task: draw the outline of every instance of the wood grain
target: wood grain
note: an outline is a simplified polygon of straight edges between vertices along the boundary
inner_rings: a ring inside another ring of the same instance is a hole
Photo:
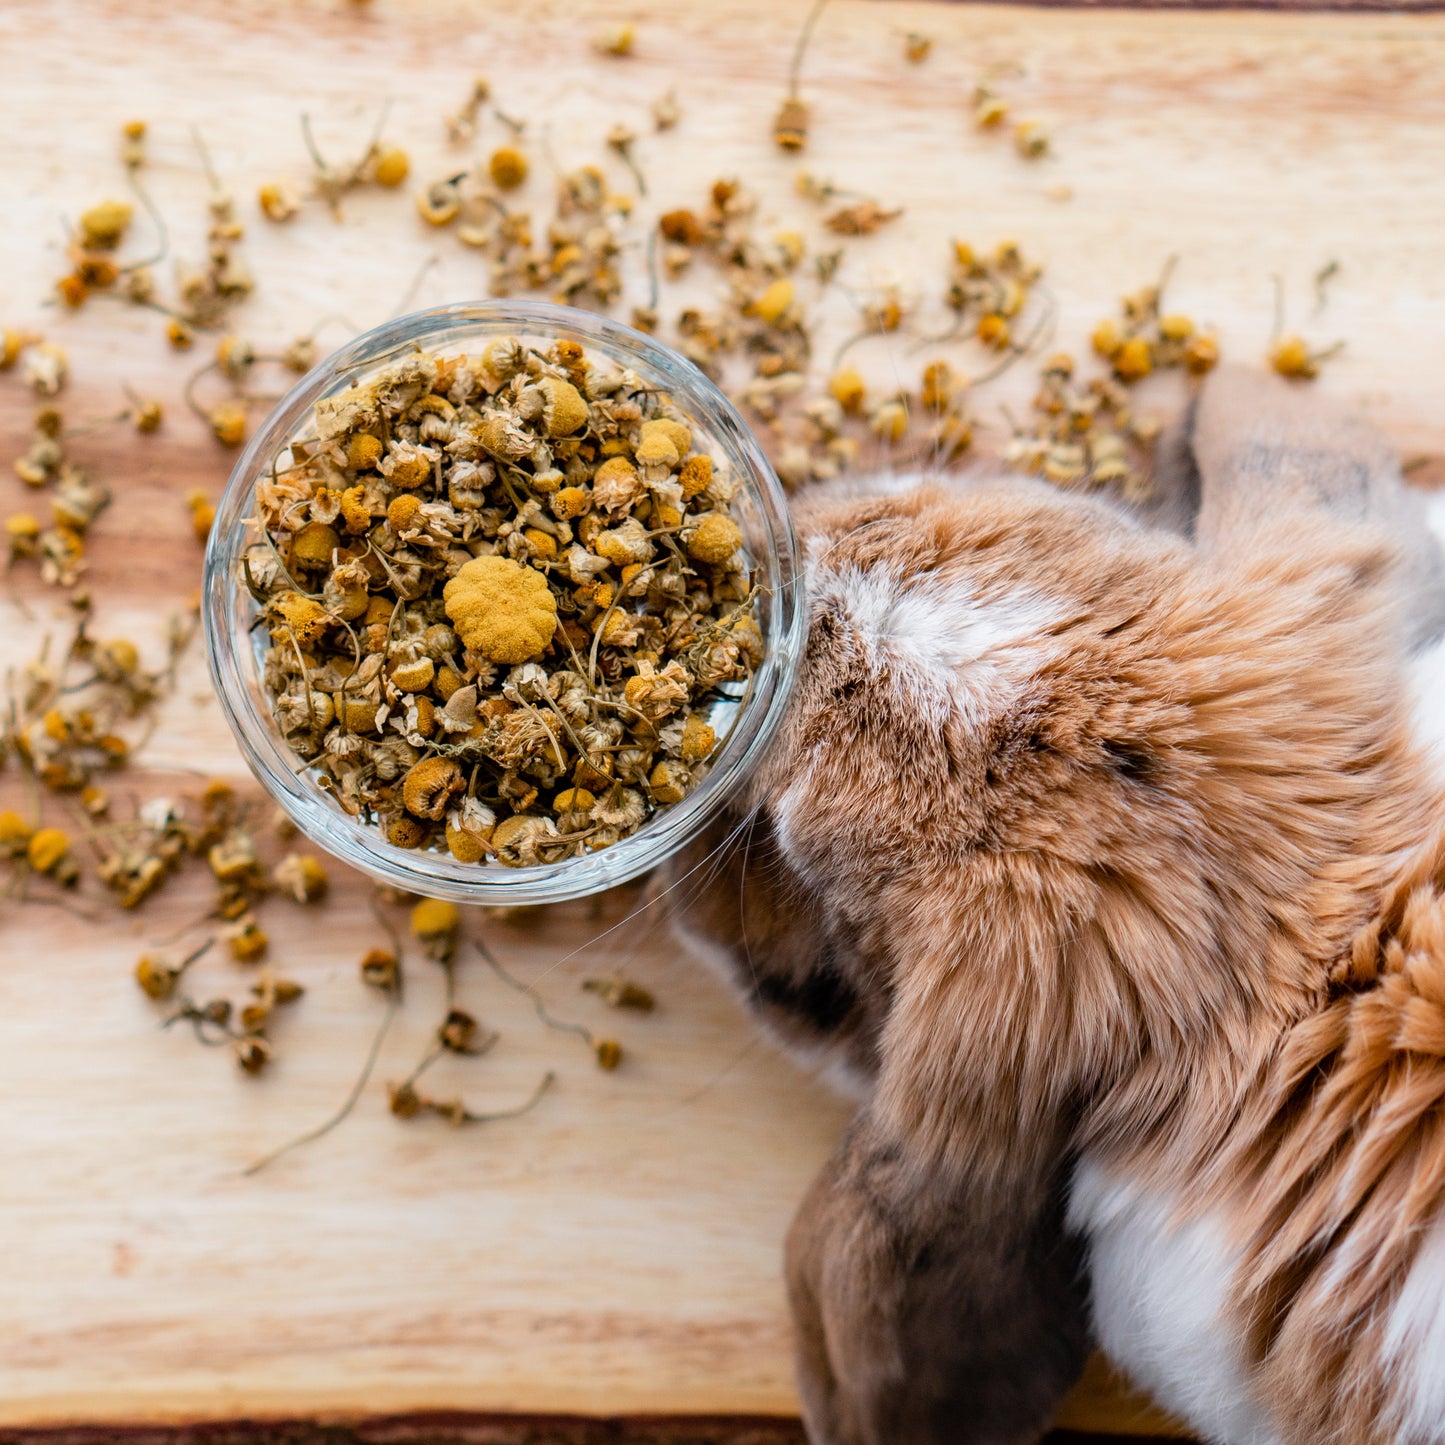
[[[257,1153],[325,1117],[346,1091],[378,1016],[354,978],[355,959],[377,936],[361,880],[342,877],[318,914],[268,904],[278,962],[308,985],[272,1075],[253,1083],[157,1020],[126,978],[137,951],[203,908],[205,889],[186,881],[146,915],[86,923],[52,907],[7,911],[0,981],[0,1088],[9,1101],[0,1171],[0,1429],[394,1415],[412,1411],[787,1415],[794,1407],[777,1259],[789,1212],[844,1121],[844,1108],[756,1038],[719,986],[669,942],[652,911],[625,923],[634,894],[489,930],[496,947],[564,1012],[618,1028],[629,1062],[614,1078],[535,1023],[523,1002],[467,967],[463,997],[504,1036],[494,1055],[445,1076],[478,1105],[519,1100],[547,1066],[560,1070],[558,1089],[533,1116],[465,1134],[390,1119],[378,1092],[416,1057],[440,1005],[440,979],[420,965],[367,1099],[341,1131],[251,1180],[239,1172]],[[1438,476],[1445,444],[1434,351],[1445,324],[1443,23],[1429,16],[1119,13],[835,0],[804,71],[815,127],[804,165],[906,211],[885,233],[856,246],[817,318],[820,356],[857,325],[855,303],[888,282],[919,300],[918,331],[936,330],[947,238],[1016,238],[1044,259],[1060,308],[1058,341],[1078,351],[1090,325],[1178,253],[1174,301],[1220,329],[1228,355],[1259,357],[1271,332],[1271,274],[1283,276],[1291,323],[1349,346],[1321,384],[1363,405]],[[625,262],[638,286],[648,216],[698,199],[715,175],[740,175],[758,191],[764,222],[822,235],[766,135],[803,5],[749,0],[690,6],[386,0],[372,2],[13,0],[0,10],[7,225],[0,232],[0,323],[44,329],[71,352],[70,421],[104,416],[122,405],[121,381],[167,400],[170,419],[154,439],[111,426],[72,443],[118,494],[96,529],[89,583],[102,605],[100,634],[133,636],[153,654],[166,616],[199,582],[199,557],[180,497],[194,485],[216,493],[230,461],[177,400],[190,359],[168,352],[155,317],[99,301],[73,316],[41,304],[63,266],[63,219],[120,187],[113,134],[133,114],[152,121],[153,188],[183,257],[202,245],[204,184],[188,128],[199,126],[248,219],[258,183],[305,170],[296,117],[308,110],[330,155],[354,151],[383,99],[422,180],[456,165],[437,124],[479,70],[492,76],[502,108],[527,115],[536,174],[520,204],[546,205],[541,135],[561,165],[606,159],[600,135],[614,120],[633,124],[649,186]],[[263,351],[336,314],[361,327],[389,315],[431,255],[415,304],[477,296],[487,285],[478,259],[416,223],[405,195],[348,198],[341,223],[314,211],[284,229],[255,220],[245,243],[261,287],[236,320]],[[142,766],[116,787],[117,804],[241,769],[195,652]],[[1009,98],[1051,129],[1057,158],[1033,168],[967,124],[967,96],[981,73],[1016,64]],[[64,609],[23,570],[0,614],[0,666],[23,662]],[[657,990],[663,1006],[650,1020],[606,1020],[578,981],[617,965]],[[924,357],[896,336],[858,347],[857,361],[876,388],[911,380]],[[0,377],[0,430],[11,456],[24,449],[33,401],[14,376]],[[1112,1385],[1093,1380],[1065,1417],[1083,1429],[1121,1420]],[[1022,368],[981,401],[987,445],[1007,435],[998,403],[1027,401]],[[635,21],[636,55],[606,62],[587,43],[606,20]],[[676,133],[653,136],[645,107],[675,84],[685,111]],[[1323,314],[1312,318],[1311,276],[1329,258],[1342,262]],[[933,58],[912,69],[899,53],[907,28],[934,36]],[[0,512],[36,504],[5,467]],[[1140,400],[1167,413],[1183,391],[1160,380]],[[668,306],[716,294],[700,274]],[[1136,1404],[1122,1416],[1136,1433],[1158,1427]],[[221,963],[206,965],[216,987],[244,984]],[[12,769],[0,797],[29,806]]]

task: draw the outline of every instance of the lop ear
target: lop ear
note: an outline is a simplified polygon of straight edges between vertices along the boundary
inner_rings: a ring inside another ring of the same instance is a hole
[[[788,1287],[795,1323],[799,1383],[810,1440],[816,1445],[1028,1445],[1038,1440],[1081,1371],[1088,1351],[1087,1304],[1079,1249],[1063,1226],[1061,1166],[1021,1187],[1003,1192],[917,1154],[913,1141],[898,1137],[871,1111],[864,1111],[814,1183],[790,1230],[787,1252]]]
[[[972,898],[962,913],[979,924],[960,939],[956,895],[924,927],[925,897],[906,910],[938,950],[897,970],[892,1005],[881,1043],[879,1080],[871,1099],[811,1188],[788,1236],[788,1283],[797,1327],[799,1375],[811,1438],[825,1445],[1019,1445],[1037,1440],[1083,1367],[1088,1345],[1087,1300],[1077,1242],[1064,1229],[1063,1206],[1080,1069],[1092,1068],[1082,1030],[1108,1010],[1079,997],[1061,1003],[1052,988],[1073,986],[1076,970],[1064,964],[1058,929],[1039,910],[1022,908],[1015,884]]]
[[[765,814],[723,847],[732,819],[682,857],[676,877],[684,892],[691,869],[708,882],[682,906],[682,927],[721,951],[737,985],[787,1038],[841,1043],[861,1075],[882,1068],[873,1097],[815,1181],[789,1232],[786,1270],[796,1329],[798,1373],[810,1437],[818,1445],[1029,1445],[1038,1439],[1081,1370],[1088,1348],[1087,1303],[1079,1252],[1062,1224],[1067,1122],[1053,1100],[1043,1113],[1000,1084],[1003,1054],[978,1061],[972,1079],[975,1126],[947,1131],[939,1117],[960,1094],[928,1071],[939,1063],[951,1075],[971,1057],[968,1038],[955,1050],[929,1051],[927,1032],[913,1034],[914,992],[902,1027],[916,1048],[898,1048],[898,1019],[881,1022],[888,995],[872,966],[861,974],[878,985],[870,995],[852,989],[860,971],[828,910],[790,878],[771,848]],[[979,972],[1000,985],[1029,971],[1029,959],[975,959]],[[1012,1025],[1001,1018],[975,1020],[970,1035],[991,1035],[1000,1050]],[[879,1095],[934,1103],[923,1118],[877,1102]],[[1001,949],[1013,934],[1005,926],[985,945]],[[1031,1008],[1027,988],[1012,990],[1016,1008]],[[895,1042],[879,1054],[880,1026]]]
[[[1394,582],[1401,592],[1412,646],[1421,646],[1445,631],[1445,559],[1426,519],[1423,498],[1405,485],[1394,448],[1374,426],[1329,397],[1269,373],[1224,366],[1207,379],[1187,428],[1188,451],[1197,470],[1199,498],[1195,532],[1200,546],[1231,550],[1303,513],[1371,527],[1387,538],[1397,551]]]

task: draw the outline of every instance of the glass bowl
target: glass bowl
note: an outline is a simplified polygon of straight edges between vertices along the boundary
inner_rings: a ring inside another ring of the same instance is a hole
[[[466,904],[537,904],[578,898],[620,884],[656,867],[698,834],[753,767],[776,731],[796,673],[804,629],[795,544],[784,493],[759,445],[727,398],[691,363],[647,335],[591,313],[552,304],[486,300],[411,313],[364,334],[311,370],[271,412],[238,461],[218,507],[205,558],[203,615],[209,666],[224,712],[250,768],[306,838],[349,865],[398,888]],[[558,862],[519,867],[458,861],[445,851],[403,849],[389,843],[375,824],[354,819],[319,788],[274,721],[260,673],[265,631],[255,626],[260,610],[244,583],[240,559],[260,535],[255,515],[255,486],[290,443],[312,434],[312,406],[414,348],[440,354],[478,354],[488,342],[507,335],[546,345],[563,336],[578,339],[591,353],[634,371],[646,385],[660,388],[692,422],[697,444],[741,483],[732,506],[758,586],[757,619],[764,638],[764,659],[744,688],[714,704],[708,716],[721,740],[701,780],[681,802],[660,807],[636,832],[610,847]]]

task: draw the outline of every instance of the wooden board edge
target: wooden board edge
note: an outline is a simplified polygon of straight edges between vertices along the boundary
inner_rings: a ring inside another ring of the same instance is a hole
[[[1005,6],[1028,9],[1131,12],[1140,10],[1189,12],[1208,11],[1305,13],[1328,14],[1436,14],[1445,12],[1445,0],[934,0],[934,3]]]
[[[366,1417],[262,1418],[196,1422],[89,1424],[0,1430],[0,1445],[807,1445],[800,1420],[781,1416],[626,1416],[603,1418],[539,1415],[486,1415],[441,1411]],[[1168,1445],[1161,1437],[1105,1434],[1074,1429],[1051,1433],[1043,1445]]]
[[[800,1419],[783,1416],[700,1416],[652,1415],[596,1418],[523,1414],[477,1414],[453,1410],[376,1416],[325,1415],[307,1418],[239,1418],[234,1420],[182,1421],[63,1425],[0,1430],[0,1445],[623,1445],[806,1445]]]

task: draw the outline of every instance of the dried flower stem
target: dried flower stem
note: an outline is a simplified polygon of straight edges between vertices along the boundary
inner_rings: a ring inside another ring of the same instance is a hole
[[[507,972],[482,939],[473,938],[473,945],[484,961],[504,983],[529,998],[540,1021],[547,1027],[555,1031],[574,1034],[585,1040],[591,1048],[596,1049],[596,1039],[592,1032],[580,1023],[559,1020],[550,1014],[539,992],[531,986]]]
[[[536,1106],[555,1080],[555,1073],[549,1069],[544,1074],[533,1092],[525,1102],[512,1108],[481,1112],[465,1110],[457,1117],[459,1122],[469,1124],[490,1122],[519,1117],[528,1113]]]
[[[805,53],[815,27],[830,0],[815,0],[800,30],[795,46],[789,69],[788,92],[789,98],[797,98],[801,71]]]
[[[385,1011],[369,1047],[360,1072],[346,1098],[334,1114],[319,1126],[294,1138],[253,1162],[242,1171],[244,1177],[253,1176],[286,1154],[323,1137],[341,1124],[348,1116],[359,1100],[370,1078],[387,1034],[400,1006],[400,989],[391,993]]]

